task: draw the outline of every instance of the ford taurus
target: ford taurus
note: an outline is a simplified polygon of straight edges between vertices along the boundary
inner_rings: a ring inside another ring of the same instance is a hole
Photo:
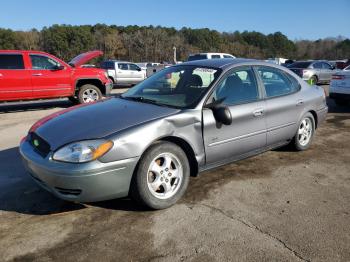
[[[289,144],[299,151],[308,149],[313,139],[316,129],[325,118],[328,110],[323,89],[315,85],[312,86],[303,81],[295,74],[286,68],[261,61],[242,59],[214,59],[193,61],[166,68],[129,90],[119,97],[70,108],[41,119],[31,127],[26,137],[21,140],[20,149],[26,168],[34,180],[41,186],[62,199],[79,202],[91,202],[130,196],[149,208],[158,209],[166,208],[177,202],[185,192],[191,175],[264,152],[268,150]]]

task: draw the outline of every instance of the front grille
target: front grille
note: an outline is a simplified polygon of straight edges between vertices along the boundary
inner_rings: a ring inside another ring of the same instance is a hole
[[[60,194],[67,195],[72,195],[77,196],[81,194],[82,190],[78,189],[70,189],[55,187],[55,188]]]
[[[47,142],[35,133],[31,133],[30,136],[30,142],[31,144],[34,148],[36,152],[37,152],[44,158],[48,155],[51,150],[50,147],[49,143]]]

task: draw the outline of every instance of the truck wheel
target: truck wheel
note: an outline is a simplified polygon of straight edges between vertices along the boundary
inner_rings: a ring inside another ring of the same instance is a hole
[[[186,190],[189,181],[190,171],[189,162],[186,155],[182,149],[173,143],[167,142],[160,142],[151,146],[141,158],[132,180],[130,191],[131,197],[146,207],[153,209],[163,209],[174,205],[182,196]]]
[[[78,95],[79,103],[83,104],[84,103],[88,103],[96,101],[102,99],[102,94],[99,88],[91,84],[84,84],[80,89]]]

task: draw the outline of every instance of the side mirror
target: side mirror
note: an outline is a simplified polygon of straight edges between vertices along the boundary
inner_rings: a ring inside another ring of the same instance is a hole
[[[219,106],[212,108],[212,109],[215,120],[225,125],[231,125],[232,123],[232,116],[230,111],[228,107],[226,106]]]
[[[58,65],[60,66],[57,66],[53,69],[56,70],[63,70],[65,67],[62,65]]]

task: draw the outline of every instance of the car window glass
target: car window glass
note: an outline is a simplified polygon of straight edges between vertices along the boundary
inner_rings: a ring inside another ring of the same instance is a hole
[[[114,69],[114,62],[105,62],[101,63],[101,68],[106,69]]]
[[[225,55],[222,57],[227,58],[231,58],[233,57],[229,55]]]
[[[128,70],[128,65],[124,63],[120,63],[119,65],[118,63],[118,68],[122,70]]]
[[[220,55],[212,55],[211,58],[213,59],[217,58],[221,58]]]
[[[151,76],[144,81],[128,91],[121,97],[141,97],[153,100],[158,103],[183,108],[191,107],[197,103],[198,101],[207,91],[212,82],[219,76],[221,70],[216,68],[205,68],[185,65],[185,66],[168,67]]]
[[[133,71],[139,71],[140,69],[141,68],[134,64],[129,64],[129,69]]]
[[[30,55],[30,57],[32,65],[32,69],[41,69],[52,70],[57,69],[58,65],[59,66],[61,65],[56,61],[48,57],[40,55]]]
[[[322,68],[322,64],[318,62],[313,64],[313,68],[317,69],[321,69]]]
[[[258,72],[263,83],[265,88],[267,98],[274,97],[284,95],[297,91],[299,87],[299,84],[297,83],[294,85],[284,72],[280,70],[275,68],[265,67],[259,67]]]
[[[322,68],[325,69],[331,69],[331,66],[327,63],[322,63]]]
[[[0,69],[24,69],[24,67],[23,56],[19,54],[1,54],[0,57]]]
[[[234,71],[227,76],[225,78],[219,85],[214,94],[214,99],[216,100],[223,99],[223,103],[230,105],[250,102],[258,100],[259,97],[258,88],[255,80],[253,71],[249,68],[245,68],[243,69],[238,69]]]

